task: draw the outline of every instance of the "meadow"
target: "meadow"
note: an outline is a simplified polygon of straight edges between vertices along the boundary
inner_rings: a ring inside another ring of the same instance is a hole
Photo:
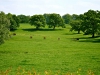
[[[41,75],[45,75],[46,73],[43,72],[47,72],[51,73],[52,71],[52,75],[57,73],[58,71],[60,74],[72,73],[75,75],[79,75],[77,74],[83,75],[87,75],[87,72],[91,70],[91,73],[92,71],[94,75],[100,75],[100,37],[92,38],[91,39],[91,35],[83,35],[82,31],[81,34],[76,34],[78,33],[74,31],[72,32],[69,31],[71,26],[67,25],[66,28],[56,28],[55,30],[45,27],[47,28],[41,28],[40,30],[36,30],[35,27],[28,24],[20,24],[20,27],[16,30],[11,32],[11,34],[16,33],[16,35],[12,35],[10,39],[6,41],[5,42],[4,44],[0,45],[0,72],[5,71],[10,68],[11,68],[11,71],[9,75],[15,75],[15,74],[20,66],[22,73],[24,68],[27,71],[33,71],[33,69],[38,73]],[[76,38],[79,38],[79,40],[74,39]]]

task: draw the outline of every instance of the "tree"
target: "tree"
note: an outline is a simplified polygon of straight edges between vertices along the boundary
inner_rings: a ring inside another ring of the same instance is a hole
[[[69,24],[72,19],[72,16],[70,14],[66,14],[61,17],[63,18],[65,23],[68,24]]]
[[[100,20],[100,11],[97,10],[98,17]],[[98,26],[98,35],[100,35],[100,26]],[[97,24],[100,25],[100,22]]]
[[[81,26],[82,21],[80,20],[74,20],[70,22],[70,24],[72,28],[69,30],[71,31],[75,30],[73,31],[78,31],[78,33],[79,35],[81,30],[82,24]]]
[[[17,25],[16,27],[19,27],[19,19],[16,15],[12,15],[12,17],[15,21]]]
[[[10,30],[14,30],[18,28],[16,27],[19,27],[19,20],[17,16],[15,15],[11,15],[13,14],[9,13],[8,12],[7,17],[10,21],[11,25],[10,26]]]
[[[36,29],[39,29],[41,27],[45,27],[46,21],[43,15],[34,15],[32,16],[31,16],[30,20],[30,24],[36,26]]]
[[[72,28],[69,30],[71,31],[75,30],[73,31],[78,31],[78,33],[79,35],[82,27],[82,20],[80,19],[80,15],[74,14],[72,15],[72,19],[70,23],[70,24]]]
[[[10,22],[7,18],[4,12],[0,12],[0,44],[4,43],[4,40],[8,38],[9,36],[9,30]]]
[[[79,15],[75,14],[72,15],[72,20],[76,20],[79,19]]]
[[[46,24],[47,24],[49,20],[49,15],[51,14],[46,14],[46,13],[42,16],[44,16],[46,20]]]
[[[98,16],[98,11],[91,10],[87,10],[89,11],[85,13],[84,14],[81,19],[83,20],[82,25],[82,31],[86,34],[91,34],[94,39],[95,35],[98,31],[99,29],[100,31],[100,18],[98,17],[99,15]]]
[[[64,21],[60,15],[58,14],[52,13],[54,14],[50,14],[49,16],[48,23],[46,23],[50,26],[48,27],[53,27],[53,29],[56,29],[54,28],[58,26],[59,28],[59,26],[64,27],[65,27]]]
[[[23,14],[17,16],[19,19],[21,24],[22,23],[29,23],[30,16],[22,15]]]

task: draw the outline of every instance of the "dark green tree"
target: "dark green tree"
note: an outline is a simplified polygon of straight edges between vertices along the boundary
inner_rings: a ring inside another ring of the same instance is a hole
[[[54,14],[50,14],[49,16],[48,23],[47,23],[51,29],[52,26],[53,28],[54,30],[55,28],[56,27],[60,27],[58,26],[65,27],[64,21],[60,15],[58,14],[52,13]]]
[[[5,40],[8,39],[9,35],[9,32],[10,28],[9,30],[10,22],[7,18],[4,12],[0,12],[0,44],[4,43]]]
[[[44,16],[46,20],[46,25],[49,21],[49,15],[51,14],[46,14],[46,13],[42,16]]]
[[[82,24],[81,25],[82,21],[80,20],[74,20],[70,22],[71,27],[70,31],[74,31],[72,30],[77,31],[78,31],[78,33],[79,35],[81,30]]]
[[[72,16],[72,19],[70,23],[71,27],[70,31],[74,31],[72,30],[77,31],[78,31],[78,33],[79,35],[82,27],[82,20],[80,19],[80,15],[74,14]]]
[[[29,23],[30,17],[31,16],[21,15],[23,14],[17,16],[19,19],[21,24],[22,23]]]
[[[45,27],[46,23],[46,21],[43,15],[35,15],[31,16],[30,20],[30,24],[36,26],[36,29],[39,29],[41,27]]]
[[[75,14],[72,15],[72,20],[76,20],[79,19],[79,15]]]
[[[98,14],[99,14],[98,11],[90,10],[87,11],[89,12],[85,12],[83,16],[81,16],[82,21],[83,19],[82,26],[82,31],[86,34],[91,34],[94,39],[96,32],[97,34],[100,29],[100,18]]]
[[[98,17],[100,20],[100,11],[97,10]],[[98,26],[98,33],[96,34],[100,35],[100,26]],[[100,25],[100,21],[98,24]]]
[[[15,21],[17,25],[18,28],[19,26],[19,19],[16,15],[12,15],[12,17]]]
[[[9,13],[8,12],[7,17],[10,21],[11,25],[10,26],[10,30],[14,30],[18,28],[16,27],[19,27],[19,20],[17,16],[15,15],[11,15],[13,14]]]
[[[63,18],[65,23],[68,24],[69,24],[72,19],[72,16],[70,14],[66,14],[61,17]]]

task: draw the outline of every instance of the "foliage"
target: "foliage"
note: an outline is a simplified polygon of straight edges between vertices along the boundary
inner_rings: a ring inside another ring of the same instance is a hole
[[[80,15],[73,14],[72,16],[72,20],[70,22],[71,27],[70,31],[74,31],[72,30],[77,31],[78,31],[78,33],[79,35],[82,28],[82,23],[81,25],[82,21],[80,18]]]
[[[32,16],[31,16],[30,20],[30,24],[36,26],[36,29],[39,29],[41,27],[45,27],[46,21],[43,15],[34,15]]]
[[[30,16],[22,15],[23,14],[17,16],[19,19],[20,23],[29,23]]]
[[[91,34],[93,38],[94,36],[95,38],[95,34],[98,33],[99,29],[100,31],[100,17],[97,16],[99,16],[97,11],[91,10],[87,11],[89,12],[84,13],[83,17],[81,14],[82,21],[83,19],[82,26],[82,31],[86,34]]]
[[[15,15],[11,15],[13,14],[9,13],[8,12],[7,17],[10,21],[11,26],[10,24],[10,30],[14,30],[18,28],[16,27],[19,27],[19,18]]]
[[[9,30],[10,22],[7,18],[4,12],[0,12],[0,44],[4,43],[4,40],[8,38],[9,36]]]
[[[72,30],[78,31],[78,33],[79,35],[81,30],[82,24],[81,26],[82,21],[80,20],[74,20],[70,22],[71,27],[70,31],[74,31]]]
[[[51,29],[52,26],[54,30],[55,28],[56,27],[60,27],[58,26],[65,27],[64,21],[60,15],[58,14],[52,13],[54,14],[49,14],[49,19],[47,24],[48,24]]]
[[[79,15],[75,14],[72,15],[72,20],[76,20],[79,19]]]
[[[72,16],[70,14],[66,14],[61,17],[63,18],[65,23],[68,24],[69,24],[72,19]]]
[[[46,13],[42,16],[44,16],[46,20],[46,24],[48,24],[49,20],[49,18],[50,14],[46,14]]]
[[[19,19],[16,15],[12,15],[12,17],[15,21],[17,25],[16,27],[19,27]]]

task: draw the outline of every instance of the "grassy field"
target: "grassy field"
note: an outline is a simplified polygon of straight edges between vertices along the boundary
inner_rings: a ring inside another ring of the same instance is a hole
[[[11,71],[10,75],[14,75],[15,74],[18,67],[20,67],[23,69],[30,70],[31,72],[33,68],[34,70],[35,68],[36,72],[40,73],[40,75],[44,75],[45,70],[46,71],[49,71],[55,73],[59,71],[62,73],[66,74],[68,72],[73,73],[76,75],[78,70],[80,69],[81,70],[80,73],[82,75],[87,75],[87,71],[90,70],[96,75],[100,75],[100,37],[94,38],[89,38],[92,36],[90,35],[77,34],[77,32],[69,32],[69,28],[71,27],[67,26],[65,29],[61,28],[57,28],[54,30],[46,28],[41,29],[39,30],[35,30],[33,26],[31,26],[28,24],[21,24],[17,31],[10,32],[12,33],[16,33],[16,35],[11,37],[11,39],[7,40],[5,44],[0,45],[0,70],[4,71],[11,67],[12,68]],[[74,38],[79,38],[79,40],[75,40]],[[32,36],[32,38],[29,37]],[[60,38],[59,40],[57,39]],[[44,38],[45,36],[45,40]]]

